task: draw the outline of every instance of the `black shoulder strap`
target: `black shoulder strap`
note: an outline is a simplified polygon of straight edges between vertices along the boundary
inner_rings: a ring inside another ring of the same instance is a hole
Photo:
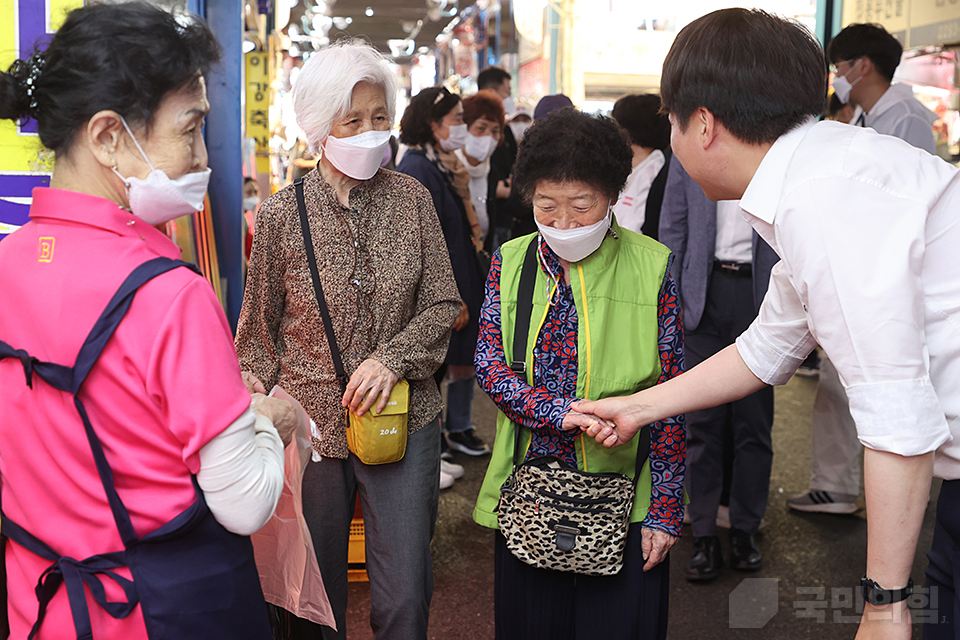
[[[526,360],[527,342],[532,310],[538,260],[537,254],[539,242],[539,235],[529,243],[526,251],[519,282],[513,343],[510,368],[525,381],[527,371]],[[514,468],[520,464],[520,427],[515,425]]]
[[[346,389],[347,378],[331,320],[320,281],[318,269],[305,204],[303,184],[303,176],[294,181],[296,197],[303,238],[315,293],[321,317],[330,348],[336,376],[343,389]]]
[[[538,264],[537,254],[539,237],[535,237],[528,246],[525,256],[519,281],[514,334],[511,363],[510,368],[520,376],[526,376],[526,351],[529,328],[532,312],[533,295]]]

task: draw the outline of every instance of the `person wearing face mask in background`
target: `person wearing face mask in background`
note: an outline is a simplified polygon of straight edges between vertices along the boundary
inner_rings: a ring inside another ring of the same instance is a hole
[[[470,176],[469,188],[471,200],[477,215],[484,241],[484,247],[490,247],[492,222],[497,219],[496,202],[488,178],[491,168],[490,158],[502,141],[504,128],[504,114],[502,102],[496,92],[485,90],[463,100],[463,113],[464,121],[468,128],[468,136],[464,146],[454,152],[466,168]]]
[[[458,103],[448,115],[446,120],[438,130],[437,144],[434,149],[437,156],[444,166],[458,195],[462,200],[470,227],[472,241],[477,251],[483,248],[483,236],[477,214],[474,208],[469,189],[470,175],[465,165],[454,152],[462,147],[468,140],[467,126],[463,120],[463,105]]]
[[[503,140],[494,152],[490,161],[491,168],[488,178],[496,198],[496,215],[491,224],[493,231],[489,234],[486,249],[491,252],[512,237],[514,218],[522,212],[513,210],[517,207],[518,202],[509,201],[510,191],[510,180],[519,140],[509,128],[503,130]],[[490,90],[498,95],[502,101],[505,115],[508,119],[517,108],[512,95],[512,76],[500,67],[487,67],[480,72],[477,79],[478,91]]]
[[[667,381],[683,371],[683,337],[675,284],[670,274],[671,252],[658,242],[620,227],[611,209],[630,172],[633,154],[623,131],[611,120],[564,108],[535,123],[526,134],[515,167],[514,186],[533,207],[538,232],[509,241],[495,252],[486,285],[475,364],[479,385],[499,407],[495,445],[474,512],[475,522],[496,529],[500,488],[512,470],[515,430],[521,429],[527,459],[553,455],[572,467],[593,472],[617,472],[631,477],[635,474],[637,447],[618,456],[582,435],[578,424],[592,424],[592,418],[570,410],[577,398],[602,398],[624,389],[642,389]],[[679,537],[683,510],[685,429],[682,415],[652,424],[649,456],[640,473],[622,568],[615,576],[590,576],[533,567],[512,556],[502,535],[496,535],[494,555],[496,638],[507,640],[535,637],[586,640],[665,639],[669,591],[668,551]],[[529,250],[535,251],[537,262],[530,330],[525,361],[533,365],[522,376],[510,368],[518,297],[519,275]]]
[[[440,87],[430,87],[413,97],[401,120],[400,142],[410,147],[398,165],[398,171],[414,177],[430,191],[439,218],[453,270],[463,303],[460,315],[455,323],[445,364],[450,371],[452,382],[448,389],[444,444],[472,456],[481,456],[489,452],[489,448],[476,434],[471,422],[472,399],[474,386],[471,369],[477,336],[479,311],[482,300],[483,277],[476,250],[472,242],[465,203],[454,185],[454,176],[439,156],[438,148],[456,148],[458,139],[466,142],[467,128],[463,123],[463,106],[459,97]],[[437,375],[439,382],[447,372],[443,368]],[[450,484],[457,473],[451,473],[445,481]],[[463,137],[455,133],[462,128]],[[445,471],[463,472],[456,468]]]
[[[836,72],[833,82],[834,91],[841,102],[853,105],[856,110],[851,124],[872,128],[880,133],[897,137],[932,154],[936,153],[932,127],[938,116],[914,97],[911,84],[891,84],[903,50],[896,38],[881,27],[873,24],[853,24],[846,27],[832,39],[827,48],[827,56]]]
[[[433,376],[446,355],[451,326],[460,313],[461,303],[430,194],[413,178],[381,168],[395,112],[396,80],[383,57],[370,45],[346,41],[314,53],[302,68],[292,96],[297,122],[321,160],[302,180],[303,196],[321,284],[348,381],[345,388],[337,378],[307,260],[294,183],[269,197],[261,205],[236,341],[241,366],[269,387],[277,383],[298,400],[320,429],[313,446],[321,460],[308,463],[303,480],[303,513],[310,530],[338,631],[324,627],[323,638],[343,638],[346,634],[348,541],[357,495],[363,510],[372,613],[377,638],[425,640],[433,585],[430,545],[438,511],[441,397]],[[402,377],[410,383],[407,444],[403,459],[390,464],[367,466],[347,448],[345,408],[360,413],[384,407],[393,387]]]
[[[237,363],[228,322],[209,282],[179,260],[181,251],[156,226],[201,209],[210,174],[201,126],[209,110],[203,74],[220,59],[221,48],[207,25],[191,14],[174,15],[145,3],[92,4],[70,12],[46,49],[0,73],[0,119],[37,121],[39,140],[57,155],[49,188],[34,188],[29,222],[0,242],[0,300],[0,463],[10,636],[25,639],[36,621],[43,639],[83,637],[145,639],[160,627],[168,636],[187,639],[218,637],[269,640],[271,632],[249,537],[271,517],[284,484],[283,450],[297,422],[290,403],[247,392]]]
[[[527,106],[523,104],[517,104],[513,112],[507,114],[507,121],[508,127],[518,144],[523,138],[527,130],[532,125],[532,110]]]

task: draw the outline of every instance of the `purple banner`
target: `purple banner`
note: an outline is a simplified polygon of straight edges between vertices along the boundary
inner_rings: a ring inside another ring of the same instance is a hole
[[[30,198],[33,188],[49,186],[50,176],[41,174],[31,175],[6,175],[0,174],[0,239],[4,238],[11,226],[21,226],[29,221],[29,202],[24,200]]]
[[[18,4],[19,21],[18,19],[19,37],[18,45],[20,59],[28,59],[37,50],[45,49],[53,35],[46,32],[46,2],[34,0],[16,0]],[[37,124],[33,119],[28,119],[20,125],[20,131],[26,133],[37,133]]]

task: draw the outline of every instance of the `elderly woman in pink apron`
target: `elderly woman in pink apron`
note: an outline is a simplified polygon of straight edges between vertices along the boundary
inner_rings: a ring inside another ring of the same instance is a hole
[[[226,320],[210,285],[179,258],[179,249],[154,227],[201,207],[210,171],[201,130],[208,109],[203,74],[220,56],[219,45],[207,26],[187,16],[175,16],[144,3],[90,6],[72,11],[45,51],[15,62],[0,78],[0,118],[37,120],[40,141],[57,154],[50,188],[35,188],[29,222],[0,243],[0,301],[0,469],[11,638],[242,638],[268,640],[271,635],[249,538],[271,515],[283,484],[283,450],[295,423],[289,403],[248,393],[240,374]]]

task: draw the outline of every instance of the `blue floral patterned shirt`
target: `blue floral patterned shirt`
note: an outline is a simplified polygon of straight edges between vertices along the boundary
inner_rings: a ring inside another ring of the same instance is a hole
[[[478,383],[509,419],[530,429],[531,441],[526,458],[553,455],[576,467],[575,438],[581,433],[579,429],[564,431],[560,425],[576,399],[578,318],[571,287],[564,282],[562,266],[556,254],[538,237],[541,258],[540,268],[559,284],[533,351],[533,370],[536,386],[532,386],[510,369],[505,357],[501,332],[500,291],[501,256],[499,250],[494,253],[486,284],[485,299],[480,314],[480,330],[475,358]],[[683,513],[683,492],[685,468],[685,421],[682,415],[651,424],[650,466],[652,477],[651,504],[642,526],[679,537]],[[658,309],[658,341],[661,369],[658,385],[683,372],[683,336],[680,306],[675,281],[668,274],[661,290]]]

